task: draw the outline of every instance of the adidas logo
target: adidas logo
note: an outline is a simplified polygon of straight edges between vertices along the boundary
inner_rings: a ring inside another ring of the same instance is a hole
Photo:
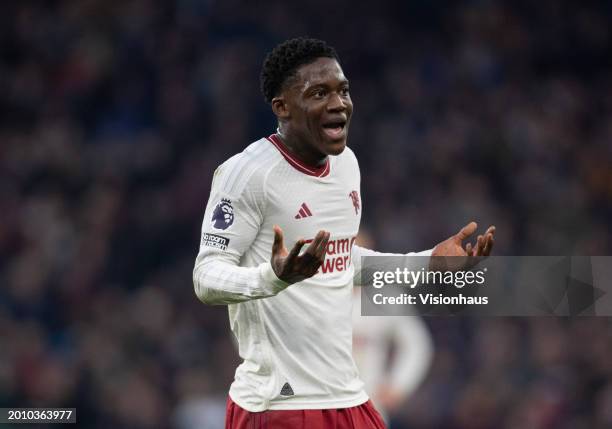
[[[306,204],[307,203],[302,203],[302,204],[298,212],[295,216],[295,219],[300,219],[308,217],[313,216],[312,213]]]
[[[285,396],[293,396],[294,394],[293,390],[287,381],[283,386],[281,390],[280,395]]]

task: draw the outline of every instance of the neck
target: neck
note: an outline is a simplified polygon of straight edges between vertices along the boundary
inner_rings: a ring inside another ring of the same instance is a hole
[[[280,126],[277,131],[277,134],[289,151],[298,159],[307,165],[314,167],[320,167],[325,164],[327,160],[327,156],[315,150],[313,150],[311,146],[296,136],[293,136]]]

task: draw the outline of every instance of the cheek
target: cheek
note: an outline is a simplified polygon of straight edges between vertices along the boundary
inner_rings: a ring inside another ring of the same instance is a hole
[[[306,112],[305,110],[305,115],[306,121],[308,128],[313,129],[319,128],[318,127],[319,123],[320,123],[319,118],[315,111],[311,110],[307,110]]]
[[[352,101],[353,100],[349,99],[346,107],[349,114],[349,115],[352,114],[353,110],[353,106]]]

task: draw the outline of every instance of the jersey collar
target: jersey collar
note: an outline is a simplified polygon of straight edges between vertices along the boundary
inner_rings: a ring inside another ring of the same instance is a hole
[[[326,158],[325,164],[319,167],[313,167],[306,164],[294,156],[278,136],[277,134],[273,134],[266,138],[279,150],[279,151],[289,164],[299,171],[310,176],[320,177],[324,177],[328,175],[330,170],[330,164],[329,157]]]

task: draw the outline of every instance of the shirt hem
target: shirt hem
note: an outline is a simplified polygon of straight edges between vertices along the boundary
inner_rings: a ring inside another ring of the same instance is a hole
[[[359,406],[367,402],[369,398],[365,392],[361,392],[358,397],[350,399],[332,400],[308,402],[302,402],[292,401],[289,403],[279,403],[269,402],[267,408],[265,403],[260,404],[258,407],[250,407],[245,405],[240,399],[235,397],[230,391],[228,395],[233,402],[243,409],[250,412],[261,412],[269,410],[295,410],[318,409],[330,409],[349,408]]]
[[[289,403],[282,402],[278,403],[270,402],[268,409],[271,410],[290,410],[313,409],[326,409],[349,408],[358,406],[366,403],[369,399],[368,394],[362,393],[357,397],[349,400],[345,399],[335,401],[331,400],[311,402],[302,402],[292,401]]]

